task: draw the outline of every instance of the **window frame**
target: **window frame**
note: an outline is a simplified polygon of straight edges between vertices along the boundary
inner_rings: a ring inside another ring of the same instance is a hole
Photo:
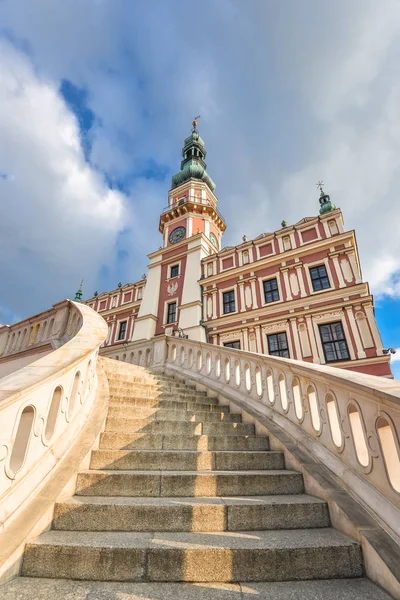
[[[126,337],[128,326],[128,320],[124,320],[119,322],[119,326],[118,335],[117,341],[122,341],[126,339]],[[121,335],[122,331],[124,333],[123,338]]]
[[[268,279],[262,281],[263,290],[264,296],[264,304],[270,304],[274,302],[278,302],[280,299],[280,291],[277,277],[272,278]],[[276,286],[277,287],[272,290],[266,290],[266,284],[270,284],[271,282],[275,282]],[[278,297],[274,299],[271,300],[267,300],[267,294],[272,294],[273,297],[274,293],[276,293]]]
[[[236,341],[228,342],[223,343],[223,347],[234,349],[239,349],[240,351],[241,347],[240,344],[240,340],[234,340]],[[238,344],[238,346],[233,345],[235,344]]]
[[[351,360],[350,352],[345,333],[342,321],[335,321],[333,322],[323,323],[318,325],[319,334],[322,347],[324,355],[325,362],[328,363],[343,362]],[[334,353],[337,357],[338,353],[335,345],[340,343],[344,343],[346,352],[347,352],[347,357],[343,358],[327,359],[326,345],[332,345]],[[322,328],[327,327],[329,328],[332,338],[332,326],[339,325],[341,329],[342,339],[333,339],[329,341],[324,341],[322,335]]]
[[[224,315],[227,314],[231,314],[236,312],[236,300],[235,291],[236,290],[232,289],[231,290],[223,291],[222,294],[222,312]],[[225,296],[228,295],[229,293],[229,300],[227,301],[225,300]],[[225,310],[227,306],[229,306],[229,310]],[[232,307],[233,305],[233,309],[232,311]]]
[[[177,300],[167,303],[166,320],[166,324],[169,325],[173,324],[177,322]],[[174,312],[173,310],[174,316],[174,320],[170,320],[171,316],[170,310],[173,305],[175,308]]]
[[[309,267],[309,271],[310,279],[313,291],[314,292],[319,292],[327,290],[332,288],[328,272],[327,267],[325,263]],[[326,279],[328,285],[324,286],[321,282],[321,288],[315,288],[315,282],[320,282]],[[324,268],[325,275],[320,276],[319,270]],[[313,271],[318,271],[318,276],[314,278],[313,275]]]
[[[170,279],[178,277],[180,273],[179,270],[179,266],[181,266],[177,263],[178,264],[171,265],[170,268]],[[176,270],[176,274],[173,274],[173,270]]]
[[[290,358],[290,354],[289,341],[287,331],[280,331],[272,334],[267,334],[267,340],[268,354],[271,356],[276,356],[286,358]],[[271,350],[270,343],[270,339],[276,337],[277,341],[277,350]],[[286,347],[281,347],[280,342],[278,336],[282,336],[284,334],[286,343]],[[281,354],[283,352],[287,352],[287,355]]]

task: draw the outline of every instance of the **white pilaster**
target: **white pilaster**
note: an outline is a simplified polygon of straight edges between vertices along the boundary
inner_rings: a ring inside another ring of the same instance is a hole
[[[297,319],[295,318],[291,318],[290,321],[291,325],[291,329],[293,334],[294,343],[296,352],[296,357],[294,357],[298,360],[302,360],[302,356],[299,339],[297,328]]]
[[[359,332],[355,319],[352,307],[345,307],[348,316],[351,329],[355,341],[357,352],[357,357],[360,359],[366,358],[366,354],[363,349],[362,342],[360,337]]]
[[[355,279],[355,283],[357,284],[362,282],[360,281],[362,281],[360,272],[356,259],[354,252],[349,252],[348,255],[349,260]]]
[[[364,305],[364,307],[370,327],[375,344],[376,345],[377,355],[383,355],[382,348],[383,350],[383,345],[382,341],[376,322],[372,305],[368,304],[369,305]]]
[[[338,278],[340,288],[346,287],[346,283],[344,281],[343,275],[339,261],[338,256],[339,255],[336,255],[332,257],[332,258],[334,265],[335,270]]]
[[[288,271],[288,269],[281,269],[281,271],[283,274],[286,291],[286,300],[292,300],[291,290],[289,282]]]
[[[316,340],[315,333],[312,320],[310,316],[307,316],[306,319],[311,345],[313,360],[313,362],[317,363],[321,363],[322,362],[319,355],[316,343]],[[323,351],[322,353],[322,358],[323,356]],[[323,361],[324,363],[324,358]]]
[[[295,267],[297,274],[301,295],[301,297],[306,297],[307,295],[305,288],[303,273],[303,266],[301,265],[295,265]]]

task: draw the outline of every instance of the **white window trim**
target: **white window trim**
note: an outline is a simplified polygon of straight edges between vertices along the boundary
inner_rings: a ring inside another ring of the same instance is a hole
[[[129,290],[131,291],[123,292],[121,305],[122,304],[125,304],[131,302],[132,302],[132,297],[135,295],[133,294],[134,290]],[[124,299],[126,294],[130,294],[130,300],[126,300]]]
[[[125,318],[117,319],[116,322],[116,337],[115,342],[122,342],[127,340],[128,338],[129,321],[129,317],[123,317]],[[126,322],[127,324],[125,337],[120,339],[119,338],[120,329],[121,325],[122,322]]]
[[[234,287],[230,286],[226,288],[222,289],[219,289],[219,293],[220,317],[227,317],[231,315],[237,314],[239,313],[238,306],[237,284],[234,284]],[[226,292],[231,292],[229,291],[234,291],[235,303],[235,311],[227,313],[224,313],[223,309],[224,307],[223,298],[223,294]]]
[[[181,269],[181,260],[178,260],[168,264],[168,269],[167,273],[169,273],[169,275],[166,280],[168,282],[173,279],[177,279],[180,277],[181,277],[182,272]],[[177,276],[171,277],[171,268],[174,266],[178,266],[178,274]]]
[[[284,302],[282,293],[280,271],[277,271],[276,274],[258,279],[261,301],[261,306],[265,307],[272,306]],[[279,300],[275,301],[269,303],[265,302],[264,286],[263,285],[264,281],[272,280],[270,279],[275,279],[277,280],[279,296]]]
[[[176,297],[165,301],[164,304],[164,312],[163,325],[167,327],[167,326],[171,326],[177,324],[179,320],[179,312],[178,301],[178,297]],[[175,303],[176,303],[176,320],[173,322],[169,323],[167,322],[168,314],[168,305]]]
[[[315,261],[311,263],[303,263],[304,268],[309,288],[310,292],[310,295],[317,295],[331,290],[335,290],[332,274],[329,264],[329,259],[328,257]],[[330,284],[330,287],[322,290],[315,291],[313,287],[310,273],[310,269],[317,266],[320,266],[323,265],[326,267],[326,272],[327,272]]]
[[[319,317],[316,321],[313,316],[312,322],[321,364],[335,364],[343,361],[334,361],[326,362],[319,327],[321,325],[338,322],[341,322],[345,337],[346,342],[350,357],[348,360],[356,360],[353,344],[348,325],[346,319],[345,315],[342,311],[337,314],[328,313]]]
[[[274,326],[268,332],[267,328],[263,328],[263,332],[265,336],[265,354],[269,356],[274,356],[269,353],[268,336],[270,335],[274,335],[285,332],[286,334],[288,344],[289,354],[289,358],[294,359],[294,354],[293,347],[290,332],[290,324],[288,320],[286,323],[279,323]]]

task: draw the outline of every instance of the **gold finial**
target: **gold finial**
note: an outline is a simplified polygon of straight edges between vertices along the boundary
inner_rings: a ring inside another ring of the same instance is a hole
[[[197,128],[198,122],[199,117],[200,119],[200,115],[197,115],[194,119],[192,123],[193,129],[192,131],[194,132],[197,131],[196,126]]]

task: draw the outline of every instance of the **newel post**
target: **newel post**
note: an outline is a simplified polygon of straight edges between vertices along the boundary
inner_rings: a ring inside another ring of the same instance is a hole
[[[162,337],[153,338],[152,342],[153,344],[153,369],[154,369],[160,372],[164,372],[167,358],[168,348],[166,335]]]

